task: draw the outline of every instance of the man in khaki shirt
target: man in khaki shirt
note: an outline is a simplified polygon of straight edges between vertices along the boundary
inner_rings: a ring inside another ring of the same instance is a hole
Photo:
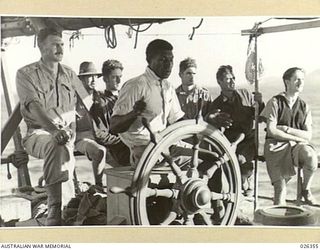
[[[61,32],[51,28],[45,28],[40,31],[37,38],[38,46],[41,53],[41,59],[37,62],[28,65],[18,70],[16,78],[16,85],[21,107],[21,113],[27,125],[27,134],[23,141],[27,153],[37,158],[44,159],[43,174],[46,185],[45,186],[48,197],[48,215],[46,221],[47,226],[61,225],[61,207],[66,204],[74,195],[73,177],[74,165],[74,159],[73,152],[75,133],[75,113],[76,97],[75,86],[79,80],[75,72],[65,65],[60,64],[63,57],[63,42]]]
[[[179,75],[181,79],[181,83],[175,90],[182,110],[185,114],[184,119],[195,119],[198,114],[199,106],[198,108],[199,103],[199,99],[202,99],[202,106],[201,115],[204,117],[209,113],[208,104],[214,100],[213,98],[207,89],[198,85],[196,81],[197,71],[197,64],[195,59],[188,57],[180,62],[179,67]]]
[[[98,143],[96,139],[95,131],[92,117],[90,115],[85,106],[79,98],[77,104],[76,108],[77,112],[77,134],[75,142],[75,149],[80,152],[86,155],[92,163],[93,174],[94,176],[95,185],[103,187],[103,175],[105,167],[106,153],[106,148]],[[79,79],[81,80],[84,87],[87,91],[93,100],[95,88],[95,83],[97,79],[101,74],[97,72],[94,63],[85,61],[80,64],[79,73]]]

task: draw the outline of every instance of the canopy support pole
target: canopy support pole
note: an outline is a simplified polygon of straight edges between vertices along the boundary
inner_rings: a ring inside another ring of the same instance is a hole
[[[21,131],[19,125],[19,124],[21,120],[21,115],[15,115],[11,116],[13,111],[12,108],[11,102],[13,101],[13,97],[12,95],[13,91],[8,88],[13,86],[7,83],[8,75],[7,71],[6,71],[4,66],[5,64],[5,51],[2,47],[1,50],[1,78],[3,89],[6,105],[8,113],[10,119],[17,119],[16,121],[11,124],[15,124],[16,128],[9,128],[15,130],[15,132],[12,137],[13,139],[15,150],[14,154],[17,154],[23,151],[25,151],[22,145],[22,140]],[[17,167],[18,181],[18,187],[29,186],[31,186],[30,176],[29,173],[27,163],[24,163],[15,167]],[[1,152],[1,159],[2,157],[2,151],[5,149],[3,148]],[[17,110],[15,110],[16,114]]]
[[[258,208],[258,162],[259,148],[259,104],[255,99],[255,149],[254,170],[254,210],[255,212]],[[258,52],[257,39],[258,35],[256,32],[254,36],[255,46],[255,61],[254,59],[255,67],[254,66],[255,72],[254,74],[255,78],[255,93],[259,93],[258,69],[258,63],[259,65],[258,58]]]

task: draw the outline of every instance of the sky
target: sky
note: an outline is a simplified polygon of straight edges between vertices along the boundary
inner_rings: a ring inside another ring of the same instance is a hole
[[[130,39],[127,34],[129,26],[115,25],[117,44],[115,49],[108,48],[104,36],[103,29],[94,28],[82,29],[80,38],[74,40],[71,47],[69,40],[72,31],[64,32],[65,49],[63,63],[71,67],[78,73],[80,62],[85,61],[94,61],[99,71],[103,62],[108,59],[116,59],[122,62],[124,66],[123,77],[123,82],[144,72],[146,66],[145,53],[145,48],[150,41],[157,38],[168,40],[174,46],[174,68],[169,79],[176,87],[181,83],[178,74],[179,62],[187,57],[195,58],[198,66],[197,79],[198,85],[208,87],[216,87],[215,73],[220,65],[228,64],[233,66],[237,84],[249,86],[244,76],[249,36],[241,36],[241,30],[252,28],[256,22],[264,22],[263,27],[287,24],[287,20],[267,20],[271,17],[262,16],[250,17],[204,17],[202,24],[195,32],[192,40],[189,39],[193,27],[199,26],[201,17],[188,17],[173,21],[160,24],[153,24],[147,31],[139,33],[137,46],[134,50],[135,32]],[[313,28],[304,30],[265,34],[258,38],[258,53],[262,61],[264,69],[264,74],[261,80],[273,77],[278,78],[281,82],[281,76],[286,69],[293,66],[298,66],[304,68],[308,74],[320,68],[319,62],[320,48],[320,28]],[[15,74],[20,67],[38,60],[40,56],[39,49],[34,47],[34,36],[29,37],[18,37],[6,40],[5,64],[9,73],[8,82],[14,84]],[[103,88],[104,84],[99,81],[99,88]],[[149,25],[142,25],[141,28],[145,28]]]

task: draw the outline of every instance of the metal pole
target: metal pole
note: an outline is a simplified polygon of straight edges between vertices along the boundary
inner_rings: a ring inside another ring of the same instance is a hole
[[[256,211],[258,207],[258,164],[259,144],[259,104],[256,100],[255,103],[255,150],[254,171],[254,211]],[[254,37],[255,41],[255,75],[254,73],[255,79],[255,93],[259,93],[258,73],[258,63],[259,65],[258,59],[257,42],[257,38],[258,34],[256,32]],[[258,30],[257,28],[256,31]]]

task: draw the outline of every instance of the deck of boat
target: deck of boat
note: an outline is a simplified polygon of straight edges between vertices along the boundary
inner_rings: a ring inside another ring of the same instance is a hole
[[[272,206],[273,202],[273,188],[271,185],[266,169],[265,163],[259,163],[258,168],[258,197],[257,208],[261,209],[267,207]],[[10,169],[12,175],[12,179],[8,180],[6,167],[3,165],[0,169],[0,195],[1,197],[12,194],[13,190],[17,187],[17,178],[16,169],[11,166]],[[91,162],[89,162],[85,156],[76,156],[76,171],[78,180],[82,182],[88,182],[93,183],[94,181],[93,175],[91,167]],[[35,159],[31,157],[28,166],[32,185],[37,187],[38,180],[42,173],[42,160]],[[254,220],[254,205],[253,201],[242,198],[240,204],[240,213],[255,225],[259,225]],[[287,190],[287,205],[294,205],[296,197],[296,179],[295,177],[288,183]],[[320,186],[318,181],[320,178],[320,169],[317,169],[312,186],[312,192],[319,202],[320,200]],[[302,205],[302,207],[309,209],[315,212],[316,222],[312,226],[320,226],[320,207]],[[111,167],[109,164],[107,167]]]

